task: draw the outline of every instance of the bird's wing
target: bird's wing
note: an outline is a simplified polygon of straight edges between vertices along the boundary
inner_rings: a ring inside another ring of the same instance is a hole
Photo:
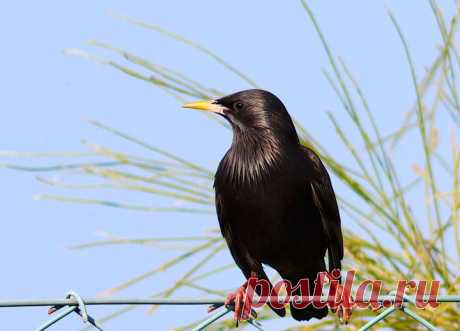
[[[234,260],[238,266],[242,271],[246,278],[250,277],[252,264],[247,254],[244,249],[238,245],[238,242],[232,232],[231,226],[231,222],[228,218],[229,213],[225,209],[223,196],[217,193],[216,195],[215,202],[218,219],[222,235],[226,241],[232,256]]]
[[[231,222],[228,218],[229,213],[224,211],[224,200],[221,195],[217,193],[216,195],[215,202],[219,224],[222,234],[226,241],[232,256],[234,260],[243,273],[246,279],[251,278],[251,272],[256,272],[258,279],[263,279],[267,281],[269,285],[269,291],[272,293],[273,286],[265,272],[261,263],[254,260],[244,248],[240,245],[237,237],[233,235],[231,227]],[[286,313],[284,308],[274,308],[269,301],[268,303],[269,307],[277,314],[282,317],[284,317]],[[256,286],[256,293],[261,296],[261,288]]]
[[[328,251],[329,271],[336,269],[341,269],[341,261],[343,258],[343,241],[340,216],[334,191],[327,171],[317,154],[310,149],[306,149],[308,158],[313,166],[313,174],[310,179],[310,188],[314,203],[319,210],[324,231],[328,240],[327,247]]]

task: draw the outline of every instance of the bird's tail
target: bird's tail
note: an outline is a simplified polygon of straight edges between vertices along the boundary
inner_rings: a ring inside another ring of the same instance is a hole
[[[290,302],[290,308],[291,314],[294,319],[298,321],[310,320],[312,318],[322,319],[328,315],[328,307],[317,308],[310,304],[306,307],[301,309],[297,308]],[[291,282],[292,286],[296,286],[302,278],[303,279],[308,278],[308,285],[309,291],[308,295],[310,296],[314,295],[315,280],[317,276],[317,272],[309,272],[300,277],[288,277],[284,278]],[[302,296],[301,289],[297,288],[296,290],[292,292],[291,296]],[[305,295],[305,293],[302,294]]]

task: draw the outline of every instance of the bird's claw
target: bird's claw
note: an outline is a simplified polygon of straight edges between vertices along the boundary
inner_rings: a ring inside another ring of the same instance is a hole
[[[371,304],[370,303],[369,308],[370,310],[371,308],[372,312],[377,312],[384,307],[382,304],[377,305],[379,306],[375,306]]]
[[[339,302],[337,306],[330,310],[334,313],[336,313],[340,323],[343,324],[348,324],[351,318],[352,312],[352,306],[349,304],[350,300],[350,293],[347,292],[342,285],[338,285],[337,289],[336,296],[339,300],[335,301]]]
[[[224,306],[234,311],[234,318],[236,322],[237,327],[243,316],[244,301],[246,294],[247,282],[239,288],[234,292],[229,293],[225,299],[223,304],[213,304],[208,307],[208,313],[209,313],[223,306]],[[257,318],[257,314],[252,308],[249,313],[252,318]]]
[[[244,303],[244,300],[246,292],[246,284],[245,284],[239,288],[234,292],[227,295],[226,299],[224,301],[224,305],[228,307],[232,307],[232,310],[234,310],[234,318],[236,322],[236,326],[238,326],[240,319],[241,321]]]

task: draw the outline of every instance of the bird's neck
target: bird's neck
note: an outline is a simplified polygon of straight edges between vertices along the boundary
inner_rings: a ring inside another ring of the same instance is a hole
[[[222,180],[236,187],[243,186],[249,186],[266,182],[270,177],[283,170],[284,166],[288,164],[288,159],[289,151],[298,147],[297,144],[288,143],[276,138],[272,133],[268,132],[264,133],[259,131],[256,135],[254,132],[247,131],[245,132],[239,132],[234,134],[231,147],[222,161],[217,174]]]

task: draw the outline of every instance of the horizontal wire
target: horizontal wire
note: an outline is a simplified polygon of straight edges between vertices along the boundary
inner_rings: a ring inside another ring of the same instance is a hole
[[[224,305],[224,299],[199,298],[195,299],[148,298],[83,298],[84,305]],[[53,306],[78,306],[78,302],[74,299],[34,299],[12,300],[0,300],[0,308],[15,307]],[[357,303],[366,302],[364,303],[377,302],[395,302],[395,295],[388,295],[380,296],[375,299],[370,299],[370,294],[359,299],[353,297],[352,301]],[[460,295],[441,295],[435,298],[425,295],[422,301],[429,302],[460,302]],[[412,303],[417,300],[417,296],[409,296],[407,295],[397,299],[399,302]],[[304,297],[308,300],[320,300],[323,302],[328,300],[328,296],[312,297]],[[293,297],[288,301],[300,301],[301,297]],[[279,297],[272,297],[272,299],[278,301]],[[254,300],[255,303],[260,300]]]

